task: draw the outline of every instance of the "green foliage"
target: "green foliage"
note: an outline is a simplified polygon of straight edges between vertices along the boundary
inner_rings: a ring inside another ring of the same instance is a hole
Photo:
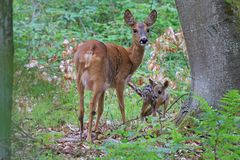
[[[151,32],[152,42],[168,27],[171,26],[178,31],[179,24],[177,11],[175,7],[174,0],[150,1],[130,1],[126,0],[116,1],[97,1],[99,0],[84,1],[70,0],[72,1],[56,0],[49,1],[41,0],[19,0],[14,2],[14,26],[15,58],[15,71],[21,73],[15,77],[15,83],[14,88],[16,97],[21,96],[25,96],[34,97],[33,103],[41,103],[47,97],[50,99],[55,98],[63,105],[67,104],[73,108],[77,108],[78,104],[77,90],[73,87],[71,92],[66,95],[59,85],[55,86],[49,83],[39,79],[40,75],[38,69],[31,69],[27,70],[23,65],[28,63],[29,59],[36,59],[40,64],[45,66],[44,71],[51,75],[61,76],[62,73],[59,70],[59,63],[61,60],[61,54],[63,50],[62,43],[64,37],[71,39],[73,36],[79,42],[89,39],[97,39],[101,41],[116,43],[120,45],[129,46],[131,41],[131,30],[125,23],[123,19],[123,14],[125,9],[129,8],[138,21],[143,21],[151,9],[156,9],[158,13],[158,19]],[[104,115],[106,119],[115,120],[120,120],[121,118],[117,103],[117,99],[112,91],[106,95],[106,104]],[[128,94],[125,102],[127,106],[131,106],[126,108],[127,118],[133,118],[140,113],[140,102],[136,95]],[[150,56],[148,48],[143,64],[135,75],[136,79],[140,76],[148,74],[146,63]],[[58,58],[57,63],[48,63],[49,58],[56,54]],[[90,95],[86,95],[85,105],[88,106]],[[177,70],[171,70],[172,75]],[[41,99],[38,102],[34,99]],[[85,108],[87,113],[88,107]],[[126,93],[130,92],[127,89]]]
[[[70,89],[67,93],[61,88],[61,84],[52,84],[39,78],[39,71],[35,68],[27,69],[23,66],[28,63],[30,59],[36,59],[40,65],[45,65],[44,71],[52,75],[60,76],[59,65],[63,49],[62,44],[64,37],[68,39],[75,37],[78,43],[88,39],[97,39],[104,42],[110,42],[125,46],[129,46],[131,41],[131,30],[124,24],[123,15],[125,9],[129,8],[138,21],[143,21],[152,9],[156,9],[158,13],[158,19],[151,31],[151,40],[152,42],[170,26],[179,31],[179,24],[177,11],[175,7],[174,0],[148,1],[144,0],[140,1],[135,0],[130,2],[129,0],[107,1],[105,0],[101,1],[95,0],[85,1],[72,0],[68,1],[62,0],[54,0],[50,1],[42,0],[18,0],[14,2],[14,23],[15,67],[14,91],[15,99],[26,98],[23,102],[15,101],[14,108],[13,121],[36,139],[36,141],[24,140],[14,141],[13,146],[14,153],[13,158],[18,159],[19,155],[27,159],[64,159],[60,156],[44,147],[54,144],[53,140],[59,138],[64,135],[51,131],[67,124],[78,124],[78,113],[79,97],[74,83],[71,85]],[[161,125],[153,119],[149,118],[153,129],[150,129],[145,136],[134,143],[130,142],[129,138],[135,136],[141,136],[141,129],[148,124],[140,125],[136,129],[126,130],[124,127],[112,133],[123,137],[120,145],[106,144],[105,146],[108,159],[115,155],[117,159],[125,158],[134,159],[139,159],[139,155],[143,155],[142,159],[157,159],[165,157],[170,153],[174,156],[178,148],[182,147],[182,135],[175,130],[171,130],[175,127],[172,123],[172,128],[168,130],[168,136],[166,136],[167,147],[160,148],[156,147],[156,141],[160,141],[156,132],[161,129]],[[121,121],[121,116],[117,102],[117,99],[113,90],[106,93],[104,113],[102,119],[104,121]],[[127,88],[125,92],[126,115],[127,119],[134,118],[140,114],[141,98],[134,94]],[[176,71],[185,65],[185,59],[181,58],[183,53],[167,56],[163,67],[169,68],[168,72],[172,79]],[[146,55],[143,63],[135,75],[135,80],[141,76],[145,76],[150,73],[147,69],[147,62],[150,57],[150,49],[146,49]],[[87,91],[84,102],[85,110],[85,123],[88,117],[90,95]],[[58,58],[56,63],[49,63],[49,59],[55,54]],[[19,107],[27,107],[30,111],[25,112],[18,112]],[[25,143],[31,143],[27,147]],[[30,152],[25,148],[31,148]],[[18,152],[25,149],[26,152]],[[177,58],[181,60],[176,63]]]
[[[46,81],[44,81],[38,78],[38,73],[36,69],[28,70],[26,70],[23,66],[19,66],[15,68],[18,72],[16,76],[14,78],[14,91],[15,95],[17,92],[18,96],[28,96],[36,98],[38,98],[44,95],[45,96],[49,98],[51,98],[54,96],[54,92],[57,88],[58,87]]]
[[[240,4],[240,1],[232,0],[225,0],[225,2],[231,5],[233,11],[236,12],[236,13],[239,17]]]
[[[227,13],[229,15],[233,15],[235,16],[235,20],[234,23],[235,21],[238,25],[238,26],[240,30],[240,21],[239,23],[240,17],[240,1],[236,0],[225,0],[226,3],[230,5],[230,10],[228,9],[226,9],[225,13]]]
[[[139,1],[132,1],[131,4],[128,0],[120,1],[107,1],[105,0],[100,2],[96,0],[86,1],[82,1],[80,2],[75,0],[67,1],[52,0],[52,2],[35,0],[32,1],[28,0],[20,0],[18,1],[14,1],[14,34],[16,53],[16,60],[22,61],[26,60],[30,55],[41,59],[45,61],[54,54],[61,55],[61,44],[64,37],[74,37],[79,41],[90,39],[97,39],[106,42],[111,42],[123,45],[129,45],[130,40],[131,30],[124,24],[123,15],[124,10],[128,8],[133,12],[137,19],[143,21],[150,10],[155,8],[159,12],[159,16],[155,26],[152,31],[153,40],[169,26],[172,26],[176,29],[180,26],[177,17],[177,11],[172,0],[165,0],[160,3],[153,1],[151,3],[143,1],[139,3]]]
[[[45,127],[54,127],[63,125],[67,123],[69,123],[76,124],[78,121],[76,114],[74,110],[70,108],[69,109],[65,109],[60,107],[55,107],[49,102],[44,102],[40,104],[35,106],[32,112],[32,123],[38,125]],[[67,115],[72,115],[70,116],[65,116]],[[48,118],[43,118],[45,117],[50,117]],[[66,107],[65,105],[64,107]]]
[[[73,124],[77,125],[79,98],[75,85],[73,83],[67,93],[62,89],[60,84],[55,85],[40,79],[38,69],[27,69],[23,67],[30,59],[37,59],[39,64],[47,66],[45,71],[51,74],[59,76],[60,72],[58,67],[61,60],[61,54],[63,50],[62,43],[65,36],[68,39],[75,38],[79,42],[89,39],[97,39],[101,41],[114,43],[128,47],[130,44],[131,36],[131,30],[124,24],[123,15],[125,9],[130,9],[138,21],[143,21],[151,9],[156,9],[158,13],[158,20],[151,30],[151,40],[152,42],[170,26],[175,30],[179,30],[179,24],[177,12],[175,7],[174,0],[155,0],[151,1],[143,0],[139,1],[119,0],[115,1],[99,0],[82,1],[74,0],[67,1],[63,0],[16,0],[14,3],[14,27],[15,65],[14,94],[16,99],[23,97],[25,101],[15,101],[14,108],[13,121],[27,132],[35,137],[35,142],[28,138],[22,139],[14,139],[13,146],[13,159],[18,159],[20,155],[24,158],[29,159],[67,159],[50,150],[46,150],[47,146],[54,144],[54,140],[63,136],[63,133],[51,131],[54,129],[58,129],[67,124]],[[202,99],[202,116],[198,119],[194,119],[200,125],[192,130],[192,134],[182,132],[169,120],[160,122],[154,118],[149,117],[147,124],[143,122],[128,126],[123,126],[116,130],[105,133],[121,137],[118,143],[112,142],[106,142],[100,149],[104,151],[105,155],[104,159],[175,159],[182,151],[190,159],[194,159],[196,155],[195,149],[203,148],[203,159],[212,159],[216,157],[223,159],[239,159],[239,126],[240,122],[239,115],[240,94],[237,90],[228,92],[221,101],[221,105],[219,110],[215,110]],[[171,97],[178,96],[186,92],[189,87],[185,80],[189,73],[187,66],[187,61],[182,50],[172,54],[165,54],[162,59],[157,61],[164,70],[169,78],[177,81],[178,90],[170,89]],[[104,113],[102,120],[112,122],[117,121],[121,121],[121,116],[117,102],[117,99],[113,90],[106,93]],[[140,114],[140,110],[141,102],[139,97],[126,88],[125,93],[126,115],[127,119],[131,119]],[[143,63],[135,74],[133,81],[137,81],[138,77],[145,77],[159,72],[147,70],[147,63],[150,57],[150,49],[146,49],[146,54],[144,58]],[[85,123],[88,117],[88,113],[90,97],[90,93],[86,92],[84,104],[85,108]],[[233,6],[235,14],[240,14],[239,10],[239,1],[225,0]],[[58,58],[56,63],[48,63],[49,59],[56,54]],[[191,146],[188,141],[201,141],[200,146]],[[28,107],[30,111],[22,113],[17,110],[21,107]],[[180,78],[176,76],[180,69],[185,69]],[[21,132],[16,130],[13,137],[18,137]]]
[[[46,145],[52,144],[54,143],[54,139],[63,137],[63,134],[58,132],[48,132],[46,133],[41,133],[37,135],[37,140],[42,143],[37,144],[39,145],[43,144]]]
[[[111,135],[120,135],[124,137],[121,141],[115,142],[117,141],[110,141],[104,144],[100,149],[104,151],[107,155],[103,159],[143,159],[141,160],[150,159],[174,159],[179,150],[183,151],[187,151],[192,147],[185,144],[185,141],[189,139],[189,137],[185,137],[185,135],[180,132],[172,121],[167,121],[159,123],[159,121],[154,118],[148,117],[148,123],[142,123],[137,126],[137,131],[136,129],[126,130],[121,129],[114,131],[116,132],[111,132]],[[145,129],[145,132],[141,131]],[[194,152],[192,156],[194,158]],[[151,126],[149,129],[149,125]]]
[[[232,90],[227,93],[221,100],[221,104],[218,110],[214,109],[207,104],[204,100],[201,100],[201,104],[202,113],[201,117],[199,121],[199,127],[197,127],[195,131],[197,132],[198,136],[203,143],[203,147],[205,151],[203,155],[205,159],[219,159],[217,158],[226,159],[239,159],[240,157],[239,147],[240,137],[239,127],[240,121],[239,115],[240,107],[240,90]]]
[[[39,160],[47,160],[45,159],[50,160],[61,160],[65,159],[63,156],[54,154],[52,151],[45,151],[47,152],[43,152],[40,156],[39,154],[39,157],[36,158]]]
[[[107,156],[102,159],[121,160],[119,159],[128,160],[137,159],[142,160],[146,160],[150,159],[152,160],[156,160],[160,158],[157,153],[157,148],[152,144],[146,141],[145,142],[141,141],[143,142],[123,143],[117,144],[111,143],[105,144],[105,146],[107,150]]]
[[[193,118],[197,126],[191,127],[191,129],[183,132],[177,129],[177,127],[170,121],[166,121],[160,123],[150,117],[149,116],[148,123],[139,124],[136,128],[138,130],[128,130],[121,128],[110,134],[115,135],[120,135],[125,138],[118,142],[113,141],[105,144],[100,148],[106,152],[104,159],[174,159],[176,155],[181,156],[179,153],[180,151],[185,154],[185,157],[192,159],[196,158],[195,150],[200,150],[202,153],[201,157],[204,159],[239,159],[240,157],[239,147],[240,137],[239,127],[240,121],[239,115],[240,109],[240,90],[231,90],[220,100],[221,104],[218,110],[211,107],[204,99],[198,98],[201,104],[202,113],[199,119]],[[152,127],[143,133],[144,128],[149,127],[150,123]],[[154,136],[156,131],[160,132],[160,136]],[[135,142],[131,142],[132,137],[137,137]],[[196,143],[201,145],[193,145],[190,143]]]

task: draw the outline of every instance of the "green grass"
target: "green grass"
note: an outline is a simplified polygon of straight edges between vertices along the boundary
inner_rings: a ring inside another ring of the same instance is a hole
[[[154,144],[147,142],[149,141],[143,141],[141,142],[137,142],[125,143],[117,144],[119,145],[108,143],[110,144],[105,144],[105,146],[107,149],[107,156],[106,156],[102,159],[106,160],[110,160],[108,159],[115,160],[119,160],[123,159],[130,160],[136,159],[141,160],[147,160],[149,159],[154,160],[158,160],[160,157],[161,159],[160,155],[157,154],[157,148],[152,145]]]

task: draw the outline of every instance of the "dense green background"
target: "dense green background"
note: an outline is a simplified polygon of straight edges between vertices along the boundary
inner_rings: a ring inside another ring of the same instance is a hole
[[[67,93],[61,84],[57,83],[50,83],[41,79],[41,73],[45,71],[48,75],[63,78],[59,65],[62,59],[62,51],[64,51],[62,44],[65,38],[69,40],[75,38],[78,43],[85,40],[92,39],[97,39],[104,42],[111,42],[128,47],[131,43],[131,29],[124,23],[123,16],[124,10],[129,8],[138,21],[143,21],[152,9],[156,9],[158,13],[158,17],[157,21],[151,30],[151,36],[150,40],[151,44],[155,43],[156,39],[165,32],[168,27],[172,27],[176,31],[180,31],[180,24],[178,18],[178,14],[173,0],[135,0],[131,1],[127,0],[79,0],[15,0],[13,8],[14,10],[14,37],[15,53],[14,66],[15,70],[14,79],[13,133],[13,144],[12,142],[13,159],[63,159],[65,155],[59,154],[48,148],[48,146],[55,143],[54,139],[65,136],[61,131],[66,124],[78,125],[78,110],[79,98],[74,81],[71,85]],[[124,126],[113,132],[106,134],[119,135],[122,137],[121,144],[117,144],[108,143],[101,146],[90,145],[91,150],[97,149],[106,152],[106,159],[157,159],[174,158],[179,149],[185,150],[186,157],[193,158],[196,154],[192,148],[197,149],[192,146],[187,146],[184,142],[189,140],[189,135],[184,132],[179,132],[170,120],[162,124],[157,123],[150,119],[150,123],[139,123],[126,128]],[[173,83],[169,90],[172,100],[181,95],[189,91],[189,72],[188,64],[185,53],[181,50],[173,52],[163,53],[159,51],[156,61],[164,71],[164,75]],[[110,122],[116,124],[121,123],[121,117],[114,91],[111,90],[106,93],[105,106],[102,122]],[[126,86],[125,94],[126,112],[127,119],[132,119],[139,115],[141,106],[141,99]],[[148,77],[159,73],[159,72],[148,70],[148,62],[153,49],[151,46],[146,49],[144,60],[138,71],[134,74],[133,81],[136,83],[141,76],[146,83]],[[205,123],[201,124],[202,128],[206,128],[212,131],[211,134],[219,134],[217,128],[216,121],[217,114],[209,106],[205,105],[205,109],[209,111],[204,122],[208,120],[211,115],[212,128],[209,129]],[[206,142],[207,153],[211,153],[214,146],[214,139],[208,138],[202,140],[200,132],[197,141]],[[128,142],[128,138],[135,135],[141,135],[142,129],[150,126],[153,128],[147,131],[147,135],[134,142]],[[35,67],[29,69],[25,66],[32,59],[37,60],[39,64],[46,66],[42,71]],[[181,99],[172,109],[169,113],[170,116],[177,112],[183,99]],[[228,99],[239,97],[239,93],[236,91],[229,95]],[[159,137],[153,133],[161,128],[164,134]],[[85,100],[85,106],[87,106],[91,95],[87,92]],[[57,61],[53,63],[48,62],[55,54],[57,57]],[[88,107],[86,107],[85,121],[87,121],[88,111]],[[180,79],[176,78],[178,74],[185,78]],[[231,125],[234,133],[236,125]],[[234,109],[235,102],[230,105]],[[228,123],[235,123],[234,119]],[[234,113],[228,116],[235,117]],[[209,139],[212,143],[207,143]],[[225,125],[226,131],[229,130]],[[232,138],[234,142],[237,139]],[[186,133],[193,133],[189,131]]]
[[[59,0],[45,1],[31,0],[20,0],[18,1],[14,1],[14,26],[15,36],[16,60],[21,60],[30,56],[31,55],[43,58],[58,53],[61,49],[61,44],[64,37],[69,38],[75,37],[79,41],[90,39],[97,39],[106,42],[113,42],[122,45],[129,46],[131,38],[131,30],[124,24],[123,15],[125,9],[130,9],[133,13],[137,20],[142,21],[145,19],[152,9],[156,9],[158,12],[158,19],[152,31],[152,40],[156,39],[167,27],[171,26],[179,30],[179,24],[177,16],[177,11],[174,5],[174,0],[150,1],[129,1],[125,0],[121,1],[99,1],[95,0],[85,1],[69,0],[71,1]]]
[[[60,85],[54,85],[39,79],[39,70],[35,68],[27,69],[24,65],[28,63],[30,59],[36,59],[40,65],[49,65],[43,70],[53,77],[55,75],[61,77],[61,73],[59,70],[59,66],[61,59],[61,54],[64,49],[62,45],[64,38],[70,39],[74,37],[79,44],[82,40],[93,39],[97,39],[104,42],[111,42],[128,47],[131,43],[131,29],[124,23],[123,16],[125,9],[129,8],[132,12],[138,21],[143,21],[148,15],[152,9],[156,9],[158,13],[158,19],[151,31],[151,43],[155,42],[155,39],[161,35],[170,26],[177,30],[180,30],[177,12],[173,0],[151,1],[131,1],[126,0],[116,1],[81,1],[73,0],[69,1],[59,0],[46,1],[42,0],[20,0],[14,2],[14,32],[15,54],[15,69],[16,73],[14,82],[16,98],[24,97],[22,101],[27,101],[35,114],[35,109],[32,105],[41,106],[41,112],[37,111],[36,116],[42,112],[48,112],[43,108],[51,108],[54,97],[59,108],[64,105],[74,108],[78,106],[78,98],[74,83],[68,93],[63,92]],[[173,79],[176,72],[187,65],[182,53],[178,53],[165,58],[168,62],[164,64],[169,76]],[[107,115],[116,120],[120,117],[116,103],[116,97],[111,90],[107,95],[107,99],[111,103],[107,103],[106,110],[115,110],[113,116],[111,112]],[[149,60],[152,47],[146,50],[144,62],[140,70],[136,73],[135,80],[142,75],[146,78],[151,74],[155,74],[147,70],[147,61]],[[134,117],[139,114],[139,107],[129,114],[128,118]],[[76,114],[66,114],[72,116],[63,116],[66,118],[72,119],[76,124],[77,120]],[[57,55],[58,59],[56,63],[47,63],[53,55]],[[126,99],[127,107],[130,102],[134,104],[139,100],[137,96],[135,99]],[[58,123],[56,119],[49,122],[52,124]],[[176,63],[174,59],[181,59]],[[47,121],[47,119],[42,119],[39,121]],[[58,114],[57,111],[51,114]],[[110,108],[113,104],[114,109]],[[127,110],[133,110],[128,107]],[[87,104],[87,100],[84,102]]]
[[[158,19],[151,31],[151,44],[169,27],[180,31],[177,11],[173,0],[149,1],[144,0],[140,1],[118,0],[120,1],[96,0],[71,0],[67,1],[63,0],[18,0],[14,2],[14,34],[15,58],[14,100],[13,117],[15,126],[21,126],[27,132],[31,134],[39,140],[33,144],[30,138],[23,141],[16,134],[13,146],[13,154],[15,158],[20,154],[27,157],[46,156],[45,154],[39,155],[39,148],[42,144],[38,141],[42,141],[48,144],[50,138],[59,136],[46,131],[38,132],[40,128],[56,128],[66,124],[78,124],[78,109],[79,97],[74,83],[71,86],[69,92],[65,93],[60,84],[54,84],[44,81],[39,78],[40,71],[36,68],[27,69],[24,65],[29,63],[29,60],[36,59],[40,65],[49,65],[43,70],[52,76],[62,76],[59,67],[62,52],[64,49],[62,45],[64,38],[68,39],[75,38],[78,43],[88,39],[97,39],[104,42],[111,42],[128,47],[131,43],[131,29],[124,23],[123,14],[126,9],[130,9],[138,21],[143,21],[148,15],[152,9],[156,9],[158,13]],[[114,93],[111,89],[106,95],[105,108],[103,117],[103,121],[117,121],[121,120],[120,112],[117,104],[117,100]],[[141,102],[139,97],[137,96],[127,88],[125,97],[127,119],[134,118],[140,113]],[[150,73],[147,68],[147,62],[149,59],[152,48],[147,48],[146,55],[143,64],[134,79],[144,76],[146,80]],[[175,56],[166,57],[171,60],[167,62],[167,66],[174,66],[169,74],[174,75],[176,71],[182,68],[182,62],[185,64],[184,58],[176,67],[174,60],[179,58],[184,53],[180,53]],[[58,59],[56,63],[48,63],[48,61],[53,55],[57,55]],[[88,105],[90,95],[88,92],[85,99],[85,105]],[[88,107],[86,107],[86,113],[85,122],[87,121],[88,111]],[[18,128],[14,127],[14,132],[21,132]],[[43,153],[52,155],[51,151],[44,151]],[[30,150],[25,144],[30,143]],[[25,109],[30,111],[23,112]]]

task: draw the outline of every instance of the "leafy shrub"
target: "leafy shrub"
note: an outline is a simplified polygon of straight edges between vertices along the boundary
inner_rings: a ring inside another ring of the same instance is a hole
[[[159,124],[155,120],[155,124],[151,122],[151,126],[143,137],[132,143],[125,141],[121,141],[124,143],[111,143],[106,145],[104,149],[107,154],[106,159],[125,159],[129,157],[132,159],[142,159],[169,158],[174,159],[176,155],[178,158],[182,157],[210,159],[227,159],[231,160],[240,158],[239,144],[240,140],[240,132],[239,128],[240,120],[239,116],[240,110],[240,90],[230,90],[220,101],[220,105],[218,109],[215,109],[209,105],[204,99],[198,98],[201,104],[200,108],[202,112],[199,119],[193,117],[192,119],[199,123],[195,128],[187,129],[187,132],[181,132],[172,122],[168,121]],[[125,140],[134,135],[134,136],[138,135],[143,128],[149,127],[149,123],[144,125],[140,125],[139,131],[132,135],[129,135],[127,131],[116,132],[126,137]],[[161,132],[160,136],[153,137],[153,133],[157,130]]]
[[[199,120],[199,126],[195,130],[198,135],[198,137],[201,141],[203,146],[204,151],[203,155],[204,159],[240,159],[240,149],[239,145],[240,139],[240,131],[239,129],[240,119],[239,115],[240,111],[240,90],[231,90],[224,96],[220,102],[221,104],[218,109],[215,109],[210,106],[203,100],[201,100],[201,104],[202,114]]]

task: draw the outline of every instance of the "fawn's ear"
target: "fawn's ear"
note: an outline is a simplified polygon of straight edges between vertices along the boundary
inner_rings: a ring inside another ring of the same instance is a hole
[[[167,88],[169,86],[169,82],[170,81],[166,80],[163,85],[164,85],[164,88]]]
[[[127,24],[132,27],[136,22],[131,12],[129,12],[131,11],[127,9],[124,14],[124,19],[126,23]]]
[[[151,86],[155,86],[157,84],[150,78],[149,77],[149,82]]]
[[[152,26],[155,22],[157,18],[157,11],[156,10],[152,10],[151,12],[144,22],[148,27]]]

